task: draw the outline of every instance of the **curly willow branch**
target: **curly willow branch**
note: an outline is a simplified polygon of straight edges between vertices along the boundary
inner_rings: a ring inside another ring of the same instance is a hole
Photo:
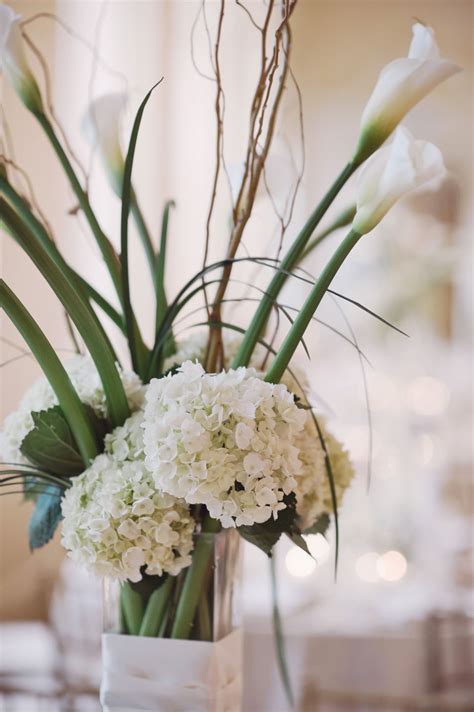
[[[265,20],[261,30],[261,70],[252,102],[248,143],[243,176],[235,205],[233,207],[233,223],[226,257],[231,260],[236,254],[242,239],[246,226],[250,218],[258,189],[275,130],[276,122],[283,95],[288,74],[291,45],[291,36],[289,30],[289,21],[298,0],[284,0],[281,8],[282,18],[275,30],[272,49],[269,60],[267,56],[267,44],[270,26],[275,10],[275,0],[269,0]],[[206,358],[206,368],[210,373],[222,368],[224,356],[221,329],[217,326],[211,326]],[[232,263],[227,263],[224,267],[214,300],[215,304],[210,314],[210,321],[214,324],[221,322],[221,306],[228,284],[232,269]]]

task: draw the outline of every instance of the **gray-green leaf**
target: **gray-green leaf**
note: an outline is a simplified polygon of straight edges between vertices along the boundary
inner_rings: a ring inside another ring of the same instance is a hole
[[[24,439],[21,445],[21,452],[27,457],[29,461],[41,468],[57,474],[71,476],[79,474],[84,470],[84,464],[74,437],[60,407],[56,406],[47,410],[32,413],[35,426]]]
[[[38,497],[35,508],[29,523],[29,541],[30,549],[33,550],[41,547],[51,540],[62,517],[61,510],[61,502],[62,492],[58,487],[54,486],[48,486],[47,491],[43,493]]]

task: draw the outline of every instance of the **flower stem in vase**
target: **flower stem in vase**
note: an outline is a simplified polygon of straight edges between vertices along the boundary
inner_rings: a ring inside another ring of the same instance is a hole
[[[204,521],[201,534],[198,538],[193,554],[193,561],[187,572],[177,609],[171,633],[171,639],[189,639],[197,608],[201,597],[205,592],[204,586],[210,558],[213,552],[214,542],[214,536],[220,529],[219,522],[208,517]]]
[[[123,583],[121,590],[121,601],[124,618],[129,634],[134,635],[139,635],[143,616],[143,603],[141,595],[131,587],[130,583],[127,581]]]
[[[161,629],[166,610],[168,606],[172,591],[173,583],[172,577],[168,576],[162,585],[152,593],[148,601],[144,615],[141,624],[139,632],[139,636],[156,637]]]

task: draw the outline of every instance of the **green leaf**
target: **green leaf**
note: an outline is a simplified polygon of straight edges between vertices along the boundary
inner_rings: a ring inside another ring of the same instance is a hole
[[[160,249],[156,259],[155,272],[156,309],[155,324],[155,333],[158,334],[161,323],[163,320],[168,306],[165,291],[165,270],[170,208],[175,206],[174,201],[166,201],[164,209],[162,219],[161,235],[160,240]]]
[[[271,557],[273,548],[280,538],[282,532],[266,532],[261,524],[256,524],[251,526],[243,526],[238,528],[238,532],[242,538],[260,549],[269,557]]]
[[[34,511],[29,523],[29,541],[30,549],[33,550],[41,547],[51,540],[62,517],[61,510],[61,502],[62,492],[58,487],[52,486],[48,486],[48,491],[43,493],[38,497]]]
[[[329,527],[330,523],[330,518],[327,513],[323,513],[315,522],[312,526],[304,530],[304,534],[315,534],[319,533],[320,534],[325,535]]]
[[[72,282],[77,281],[77,289],[81,288],[88,299],[93,300],[122,331],[125,329],[122,317],[112,305],[80,275],[69,266],[59,251],[51,236],[48,233],[43,225],[31,211],[27,203],[15,190],[12,185],[8,182],[7,178],[0,175],[0,190],[7,198],[18,214],[34,235],[36,240],[63,271],[69,275],[69,278]]]
[[[70,278],[70,273],[64,272],[39,243],[30,229],[19,217],[6,201],[0,198],[0,213],[17,242],[28,255],[48,282],[63,305],[80,333],[97,368],[103,385],[111,420],[115,426],[122,425],[130,413],[126,396],[116,364],[116,357],[110,342],[99,320],[84,294]]]
[[[56,395],[63,412],[73,432],[85,466],[97,455],[97,445],[94,431],[81,402],[68,375],[51,345],[32,317],[3,280],[0,280],[0,302],[8,316],[20,332],[32,351]]]
[[[70,476],[77,475],[84,471],[84,464],[80,455],[75,439],[60,407],[56,406],[47,410],[39,412],[33,412],[32,415],[35,426],[24,439],[20,448],[22,453],[35,465],[58,474]]]
[[[145,107],[153,91],[162,80],[152,87],[143,100],[138,110],[134,121],[125,163],[122,190],[121,223],[121,261],[122,265],[121,276],[123,307],[130,353],[134,370],[143,378],[146,365],[143,358],[145,354],[138,347],[142,340],[132,309],[130,291],[128,255],[128,223],[132,193],[131,178],[135,151],[141,122]]]
[[[279,512],[277,519],[272,518],[262,524],[256,524],[249,526],[244,526],[238,527],[239,534],[247,541],[261,549],[267,556],[271,557],[273,548],[284,532],[289,536],[300,534],[297,524],[296,503],[296,495],[292,493],[282,498],[287,507]]]
[[[300,548],[312,558],[314,558],[311,553],[309,549],[306,541],[301,533],[295,532],[285,533],[288,537],[294,544]]]

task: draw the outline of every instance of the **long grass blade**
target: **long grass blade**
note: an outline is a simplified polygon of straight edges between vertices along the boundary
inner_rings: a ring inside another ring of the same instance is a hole
[[[51,345],[37,324],[32,317],[3,280],[0,280],[0,301],[7,314],[29,346],[55,393],[62,410],[77,443],[82,458],[86,466],[99,453],[94,429],[86,410],[80,400],[65,370]]]
[[[153,91],[162,80],[152,87],[141,103],[134,121],[125,162],[122,190],[121,221],[121,278],[124,314],[131,359],[135,371],[143,377],[146,366],[143,352],[138,349],[137,345],[141,338],[132,308],[130,292],[128,249],[128,223],[132,193],[131,180],[135,151],[142,117],[147,103]]]
[[[358,351],[359,360],[361,371],[362,380],[367,418],[368,436],[367,478],[367,490],[369,490],[371,485],[372,473],[373,447],[373,432],[372,415],[369,391],[367,376],[363,360],[360,355],[360,351]],[[357,343],[357,338],[354,330],[342,307],[334,300],[337,307],[355,343]]]
[[[46,134],[53,148],[56,153],[71,186],[99,247],[120,300],[122,300],[120,272],[120,262],[113,246],[103,231],[90,204],[87,194],[83,189],[78,179],[66,153],[63,148],[48,118],[43,114],[36,114],[36,117]]]
[[[167,201],[163,211],[161,232],[160,241],[160,248],[156,259],[155,276],[156,312],[155,323],[156,325],[155,332],[158,333],[162,321],[165,315],[167,307],[167,301],[165,287],[165,270],[169,223],[169,217],[171,208],[175,206],[174,201]]]
[[[128,403],[116,365],[115,353],[95,313],[88,302],[70,281],[67,276],[36,240],[32,233],[6,201],[0,198],[0,213],[18,243],[34,263],[50,285],[70,316],[86,345],[99,373],[103,385],[110,418],[114,426],[121,425],[129,414]]]
[[[42,247],[68,277],[70,280],[80,282],[77,286],[78,290],[81,286],[86,296],[96,302],[101,309],[124,331],[123,319],[113,307],[81,276],[71,268],[61,254],[51,237],[46,230],[44,226],[31,211],[25,200],[18,194],[5,177],[0,174],[0,191],[2,192]]]
[[[314,231],[341,189],[354,172],[358,166],[350,162],[344,168],[309,218],[285,255],[281,263],[281,270],[275,274],[266,291],[270,294],[269,298],[264,297],[256,311],[247,331],[245,338],[242,343],[234,363],[235,366],[248,365],[251,356],[259,337],[264,330],[273,306],[272,300],[277,299],[280,292],[287,279],[285,272],[291,272],[299,260]]]
[[[325,467],[330,489],[332,506],[333,510],[335,527],[335,553],[334,576],[336,580],[337,575],[339,556],[339,544],[340,540],[337,498],[334,475],[330,456],[322,430],[312,408],[310,408],[309,411],[315,425],[322,448],[324,452],[325,460]]]

